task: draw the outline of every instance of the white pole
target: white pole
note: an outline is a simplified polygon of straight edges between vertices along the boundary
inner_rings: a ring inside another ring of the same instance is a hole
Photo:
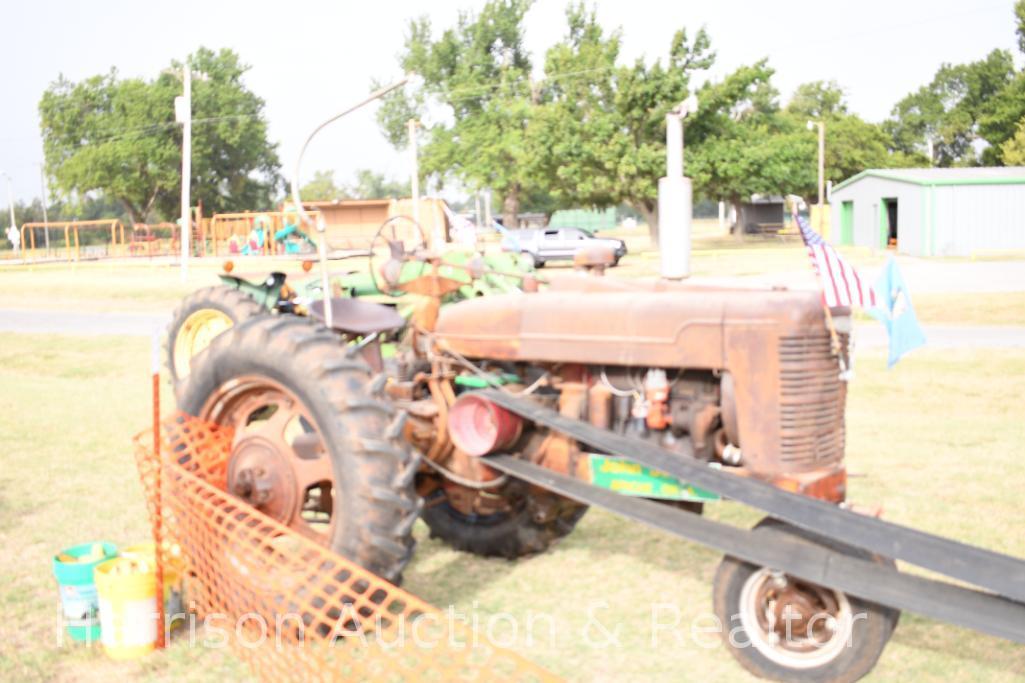
[[[417,123],[416,119],[408,119],[407,126],[412,166],[411,181],[412,213],[414,222],[420,225],[420,195],[419,188],[418,155],[416,135]],[[436,225],[432,233],[432,248],[436,248],[440,242]]]
[[[183,129],[182,170],[181,214],[181,281],[186,283],[188,275],[188,266],[191,231],[191,211],[190,190],[191,168],[191,124],[192,120],[191,101],[191,67],[187,62],[183,67],[184,101],[184,108],[182,119]]]
[[[40,163],[40,173],[42,196],[42,205],[44,221],[46,256],[50,257],[50,237],[48,223],[48,213],[47,209],[48,199],[46,184],[44,165]]]
[[[678,178],[683,177],[683,140],[682,117],[677,114],[667,114],[666,121],[667,128],[666,137],[666,147],[667,169],[666,178]]]
[[[10,225],[15,231],[17,230],[12,189],[12,180],[10,175],[5,172],[1,174],[6,177],[7,183],[7,190],[9,209]],[[14,252],[16,256],[19,251],[18,245],[16,245],[12,239],[12,246],[15,246]],[[24,245],[19,245],[23,248]]]
[[[690,276],[690,260],[692,208],[692,185],[690,179],[684,177],[683,158],[684,145],[683,118],[697,109],[697,99],[693,95],[666,114],[666,139],[667,175],[658,181],[658,234],[662,277],[669,279],[680,279]]]
[[[480,193],[478,190],[475,194],[475,223],[478,228],[481,226],[482,217],[481,212],[481,208]]]
[[[485,192],[484,213],[484,222],[486,226],[490,228],[493,224],[491,209],[491,190],[487,189]]]
[[[718,203],[718,221],[720,233],[725,231],[726,206],[724,201],[720,200]]]

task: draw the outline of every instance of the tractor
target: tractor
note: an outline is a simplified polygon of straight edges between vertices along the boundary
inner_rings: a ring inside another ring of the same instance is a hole
[[[647,499],[666,511],[696,515],[718,495],[634,461],[624,448],[591,446],[487,399],[490,390],[635,444],[655,445],[678,459],[837,505],[845,503],[844,426],[846,388],[838,370],[845,355],[849,311],[824,311],[819,293],[775,288],[726,287],[657,279],[617,279],[603,275],[616,256],[601,249],[578,253],[574,272],[541,280],[528,271],[503,271],[479,257],[452,261],[424,246],[421,234],[406,239],[382,229],[370,257],[369,286],[357,277],[311,299],[279,273],[254,283],[226,274],[225,284],[184,300],[169,331],[169,363],[180,410],[235,430],[227,477],[228,490],[276,520],[395,583],[414,553],[413,525],[421,517],[433,535],[464,552],[512,559],[544,552],[573,529],[589,508],[583,503],[491,467],[489,456],[503,454],[625,496]],[[795,681],[857,680],[872,668],[896,625],[899,611],[727,556],[715,576],[713,607],[729,636],[728,650],[749,670],[763,677]],[[878,564],[889,561],[767,518],[754,533],[781,534]],[[827,314],[840,335],[827,333]],[[322,324],[330,306],[332,326]]]

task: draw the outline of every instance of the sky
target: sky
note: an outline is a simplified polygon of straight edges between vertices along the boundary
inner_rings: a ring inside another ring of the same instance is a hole
[[[315,125],[363,98],[373,78],[384,81],[401,76],[398,60],[409,19],[427,13],[437,33],[454,23],[460,10],[480,8],[484,0],[360,0],[289,0],[285,2],[218,0],[165,2],[98,0],[10,2],[0,12],[5,29],[0,38],[0,170],[12,175],[15,199],[28,200],[40,196],[41,143],[36,106],[45,88],[61,74],[75,81],[116,68],[121,75],[151,78],[198,47],[232,48],[252,67],[245,79],[247,86],[265,100],[271,140],[277,142],[286,177],[290,177],[300,145]],[[980,59],[996,47],[1014,51],[1018,65],[1012,0],[862,0],[856,4],[805,0],[695,2],[684,0],[602,0],[595,5],[602,25],[623,30],[622,60],[665,58],[674,32],[684,26],[691,35],[702,26],[709,32],[718,60],[708,77],[719,78],[737,67],[767,57],[776,74],[773,81],[786,100],[798,84],[815,80],[835,80],[844,88],[851,110],[869,120],[882,121],[900,98],[929,81],[942,62],[959,63]],[[306,156],[301,177],[307,181],[317,169],[334,169],[337,182],[350,181],[356,169],[369,168],[395,178],[409,178],[410,154],[393,149],[378,132],[372,107],[339,121],[319,136]],[[542,64],[545,50],[565,34],[565,0],[536,0],[526,19],[526,45],[537,65]]]

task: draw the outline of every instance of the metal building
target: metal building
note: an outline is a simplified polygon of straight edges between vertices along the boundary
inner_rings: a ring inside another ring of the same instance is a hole
[[[866,170],[833,187],[831,195],[833,239],[839,243],[877,248],[894,246],[898,252],[918,256],[969,256],[978,252],[1025,248],[1025,167],[976,167],[972,168],[919,168]]]

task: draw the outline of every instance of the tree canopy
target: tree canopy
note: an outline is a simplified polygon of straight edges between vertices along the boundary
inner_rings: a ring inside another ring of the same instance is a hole
[[[522,19],[531,4],[530,0],[492,0],[478,13],[460,12],[456,25],[435,38],[427,17],[411,21],[399,63],[406,72],[414,72],[422,78],[422,85],[410,94],[400,92],[389,98],[379,111],[379,120],[388,138],[396,145],[407,145],[406,123],[412,118],[424,122],[420,172],[424,177],[433,176],[439,184],[453,177],[472,190],[489,188],[504,199],[504,213],[514,219],[522,196],[534,189],[527,167],[528,151],[523,140],[532,111],[531,61],[523,45]]]
[[[666,113],[694,93],[701,104],[685,121],[685,162],[699,196],[738,202],[754,193],[814,192],[816,137],[804,127],[808,118],[826,121],[828,178],[837,182],[868,167],[902,165],[923,160],[915,151],[894,150],[887,132],[849,112],[842,90],[834,81],[802,84],[783,109],[766,60],[742,66],[715,82],[707,77],[716,57],[707,31],[677,30],[663,59],[621,61],[621,31],[603,29],[593,10],[578,2],[567,7],[565,36],[546,51],[540,78],[523,46],[523,22],[530,0],[491,0],[478,13],[462,12],[455,24],[436,37],[427,18],[411,21],[399,65],[423,78],[419,86],[389,98],[379,112],[380,125],[394,145],[407,146],[407,121],[417,118],[424,123],[420,140],[422,176],[441,183],[454,179],[470,190],[489,188],[501,197],[506,221],[512,221],[523,202],[548,210],[581,206],[604,207],[627,204],[643,215],[657,240],[657,181],[665,172]]]
[[[44,92],[39,107],[47,173],[56,191],[68,194],[102,193],[121,202],[134,221],[143,223],[153,211],[164,217],[176,216],[180,203],[182,130],[174,120],[174,98],[181,93],[181,64],[176,62],[154,79],[120,78],[115,70],[74,83],[62,76]],[[263,100],[247,89],[242,78],[248,69],[231,50],[212,51],[203,47],[186,60],[195,74],[192,86],[193,133],[192,144],[192,199],[211,211],[240,210],[269,205],[279,185],[279,162],[275,145],[268,142]]]
[[[304,201],[326,201],[350,199],[374,199],[397,198],[408,196],[410,189],[409,182],[388,179],[384,174],[367,169],[360,169],[355,172],[356,181],[349,185],[336,185],[333,171],[315,171],[313,179],[300,188],[300,195]]]

